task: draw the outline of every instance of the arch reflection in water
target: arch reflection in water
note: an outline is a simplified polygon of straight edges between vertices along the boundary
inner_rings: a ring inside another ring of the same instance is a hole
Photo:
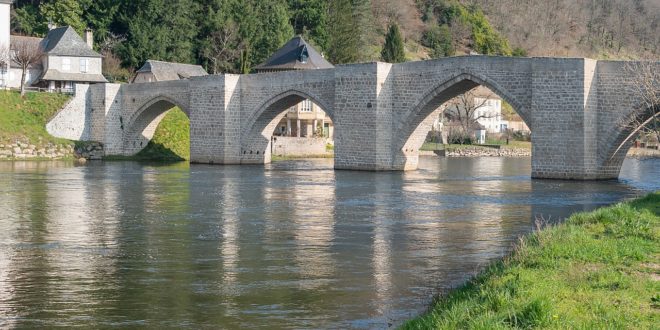
[[[332,170],[332,161],[278,162],[265,167],[184,165],[158,166],[129,163],[100,163],[78,168],[65,164],[19,166],[11,163],[0,163],[0,194],[4,201],[0,214],[0,313],[0,326],[84,325],[94,327],[128,326],[253,328],[266,325],[277,328],[385,328],[424,310],[433,293],[459,284],[490,261],[507,252],[512,240],[532,229],[534,214],[554,215],[592,208],[660,188],[658,163],[633,160],[628,171],[639,170],[645,174],[608,182],[530,181],[530,159],[458,159],[422,158],[418,172],[369,173]]]

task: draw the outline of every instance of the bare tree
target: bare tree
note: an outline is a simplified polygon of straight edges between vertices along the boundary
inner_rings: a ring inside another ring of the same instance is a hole
[[[213,32],[208,38],[207,43],[202,52],[202,56],[209,60],[213,74],[217,74],[223,72],[236,72],[235,64],[240,58],[244,45],[240,40],[238,25],[232,21],[228,21],[226,25],[221,29]]]
[[[18,65],[19,65],[22,71],[20,89],[21,87],[21,96],[25,96],[25,82],[27,73],[30,67],[39,62],[43,55],[43,49],[38,41],[25,38],[18,38],[12,43],[11,52],[11,60]]]
[[[637,136],[641,136],[650,137],[656,141],[660,142],[660,71],[658,62],[639,62],[626,64],[625,71],[635,78],[630,86],[630,90],[634,95],[636,100],[640,101],[637,107],[633,110],[629,116],[624,117],[620,125],[631,132],[625,139],[617,151],[630,140]]]
[[[477,89],[474,89],[454,98],[446,103],[446,109],[443,115],[451,122],[455,125],[448,125],[452,128],[457,125],[460,129],[459,132],[450,132],[450,135],[457,136],[456,134],[460,134],[459,138],[463,141],[467,140],[471,133],[478,125],[480,119],[492,118],[496,115],[486,110],[489,99],[490,100],[494,98],[492,92],[485,95],[477,95]]]

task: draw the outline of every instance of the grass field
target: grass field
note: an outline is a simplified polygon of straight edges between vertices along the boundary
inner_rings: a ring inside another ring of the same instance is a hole
[[[657,329],[660,319],[660,191],[640,199],[587,213],[575,214],[562,224],[545,228],[521,240],[510,257],[492,265],[467,284],[438,299],[429,312],[403,325],[402,329],[530,329],[534,328],[557,329]]]
[[[72,142],[64,139],[59,139],[52,136],[46,131],[46,124],[62,107],[69,100],[69,96],[55,93],[28,93],[22,99],[19,92],[9,91],[0,91],[0,143],[8,144],[18,141],[36,145],[43,145],[48,143],[59,144],[72,144]]]
[[[190,125],[189,120],[186,114],[178,108],[174,108],[167,113],[157,128],[153,138],[144,149],[131,159],[146,160],[173,161],[190,160]]]

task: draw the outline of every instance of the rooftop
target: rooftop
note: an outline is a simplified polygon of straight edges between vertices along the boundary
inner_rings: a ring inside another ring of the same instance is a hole
[[[273,54],[270,58],[260,65],[255,68],[258,71],[274,71],[294,70],[327,69],[335,67],[329,62],[315,49],[310,45],[300,36],[296,36],[289,41],[281,48]]]
[[[136,73],[145,73],[149,72],[153,74],[157,81],[177,80],[190,78],[196,76],[206,76],[208,74],[204,68],[198,65],[187,64],[152,60],[148,60]]]
[[[90,48],[87,44],[77,33],[74,29],[69,26],[51,29],[43,40],[43,44],[44,52],[49,55],[68,56],[95,57],[102,57],[101,55]]]

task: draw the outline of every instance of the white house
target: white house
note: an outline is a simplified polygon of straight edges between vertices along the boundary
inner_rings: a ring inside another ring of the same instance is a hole
[[[10,53],[18,43],[27,42],[39,43],[44,54],[40,62],[31,66],[26,76],[26,85],[44,88],[54,91],[72,92],[75,83],[103,83],[107,81],[102,74],[102,56],[93,50],[93,36],[90,30],[86,31],[84,41],[72,27],[52,27],[44,39],[39,38],[10,35],[10,21],[9,17],[10,9],[13,0],[0,0],[0,45],[9,45]],[[10,63],[9,67],[5,65],[0,71],[0,88],[20,88],[22,69],[15,63]]]
[[[466,113],[464,101],[470,106],[472,118],[476,120],[479,125],[488,133],[501,133],[507,130],[508,122],[502,118],[502,99],[485,87],[480,86],[466,95],[470,100],[455,99],[443,105],[445,113],[449,114],[453,113],[455,114],[459,112],[465,115]],[[434,125],[434,129],[440,129],[440,117]]]
[[[10,19],[11,5],[14,0],[0,0],[0,52],[4,52],[0,56],[0,60],[5,58],[9,55],[10,33]],[[8,68],[6,64],[0,62],[0,88],[6,86],[8,77]]]

